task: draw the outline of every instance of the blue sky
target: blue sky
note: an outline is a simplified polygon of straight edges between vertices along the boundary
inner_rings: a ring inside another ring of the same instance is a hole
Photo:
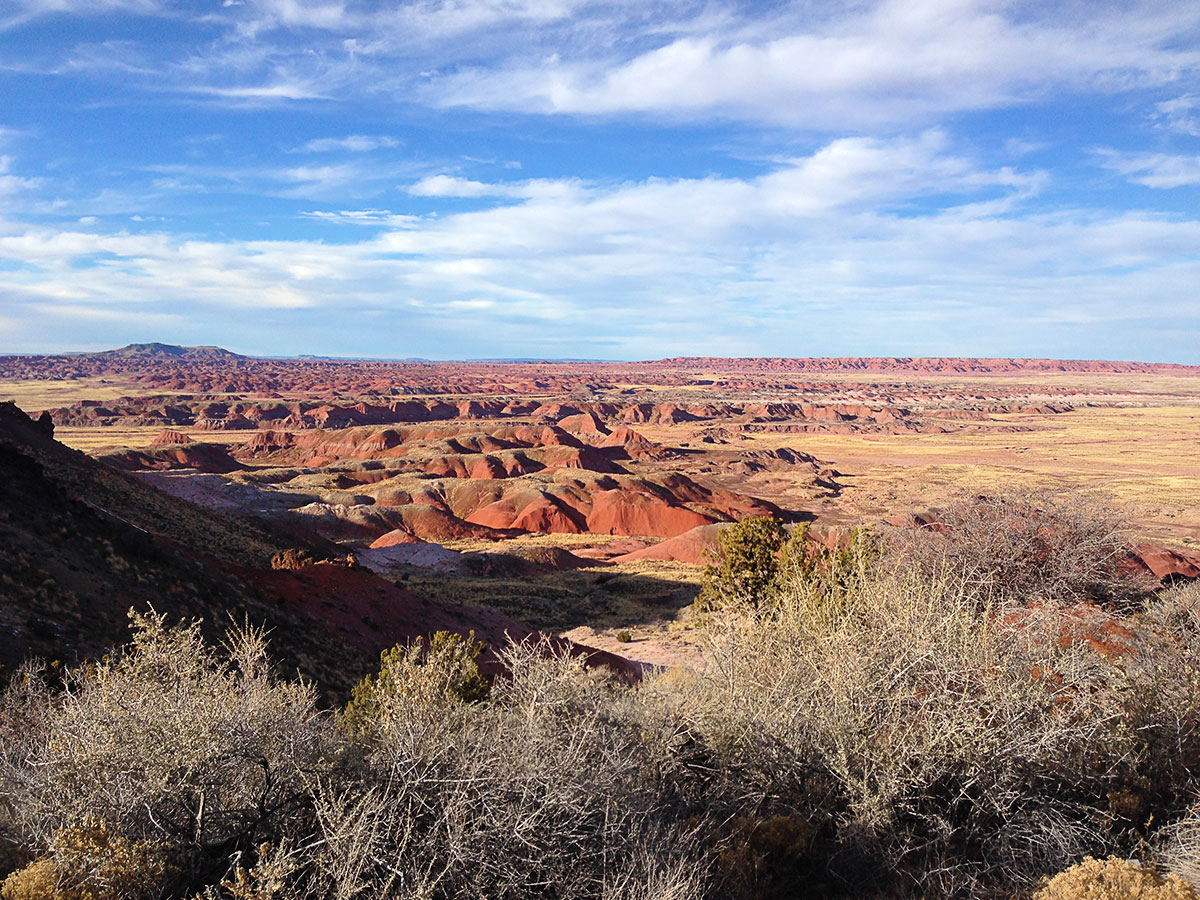
[[[643,359],[674,355],[992,355],[1200,362],[1200,2],[918,0],[848,3],[532,0],[422,0],[402,3],[312,0],[0,0],[0,352],[85,351],[145,340],[221,345],[246,353],[453,358],[523,356]]]

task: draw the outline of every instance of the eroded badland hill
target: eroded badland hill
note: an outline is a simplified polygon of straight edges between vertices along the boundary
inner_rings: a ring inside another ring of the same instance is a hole
[[[246,616],[276,624],[286,660],[343,691],[385,646],[439,626],[499,635],[519,621],[653,664],[694,658],[677,615],[694,597],[701,569],[724,524],[752,515],[811,524],[812,539],[835,543],[851,524],[897,527],[934,520],[940,507],[964,493],[1028,487],[1056,496],[1083,495],[1119,510],[1131,524],[1130,546],[1159,577],[1189,577],[1200,562],[1200,368],[1120,362],[989,359],[668,359],[642,363],[447,363],[251,358],[216,348],[139,344],[102,354],[0,358],[0,397],[45,420],[40,428],[12,407],[4,415],[5,627],[20,638],[9,647],[92,654],[120,634],[128,606],[148,602],[180,616]],[[273,571],[270,559],[291,548],[311,560],[354,558],[358,569],[331,564]]]

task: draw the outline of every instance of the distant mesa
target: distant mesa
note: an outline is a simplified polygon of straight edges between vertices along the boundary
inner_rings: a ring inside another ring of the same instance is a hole
[[[144,358],[195,360],[210,360],[215,361],[247,358],[228,350],[214,346],[199,346],[187,347],[157,342],[148,343],[133,343],[118,349],[100,352],[92,355],[105,358],[123,358],[127,359]]]

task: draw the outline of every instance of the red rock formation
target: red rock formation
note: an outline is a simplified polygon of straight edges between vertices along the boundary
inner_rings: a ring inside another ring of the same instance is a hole
[[[1200,554],[1173,550],[1149,544],[1140,544],[1130,549],[1130,557],[1135,566],[1149,572],[1162,582],[1177,579],[1194,579],[1200,576]]]
[[[655,560],[676,561],[697,565],[707,565],[719,549],[719,536],[721,531],[728,527],[728,523],[715,523],[696,527],[675,537],[616,556],[612,561],[621,562],[649,559]]]
[[[623,535],[640,535],[673,537],[698,526],[713,523],[714,519],[686,508],[674,505],[657,496],[626,490],[612,490],[596,492],[592,498],[592,508],[587,518],[587,530],[592,533]]]
[[[154,448],[173,445],[182,445],[192,443],[192,439],[187,435],[177,431],[168,429],[162,431],[155,437],[150,446]]]
[[[400,544],[423,543],[419,538],[401,528],[402,529],[395,529],[382,535],[374,540],[369,546],[373,549],[384,548],[398,545]]]

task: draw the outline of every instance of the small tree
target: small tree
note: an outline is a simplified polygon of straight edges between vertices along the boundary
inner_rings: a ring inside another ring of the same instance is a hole
[[[742,519],[720,533],[718,550],[704,572],[704,582],[696,604],[707,609],[723,605],[742,605],[761,606],[768,602],[774,592],[780,568],[779,555],[788,539],[788,534],[782,522],[773,518],[754,517]]]
[[[762,608],[773,605],[783,592],[799,590],[814,591],[821,597],[834,597],[842,591],[853,577],[862,575],[879,556],[878,541],[872,532],[863,528],[851,528],[847,540],[832,546],[810,539],[809,523],[801,523],[788,531],[779,520],[768,518],[745,518],[721,533],[719,548],[706,568],[701,592],[696,601],[699,608],[706,610],[726,606]]]

